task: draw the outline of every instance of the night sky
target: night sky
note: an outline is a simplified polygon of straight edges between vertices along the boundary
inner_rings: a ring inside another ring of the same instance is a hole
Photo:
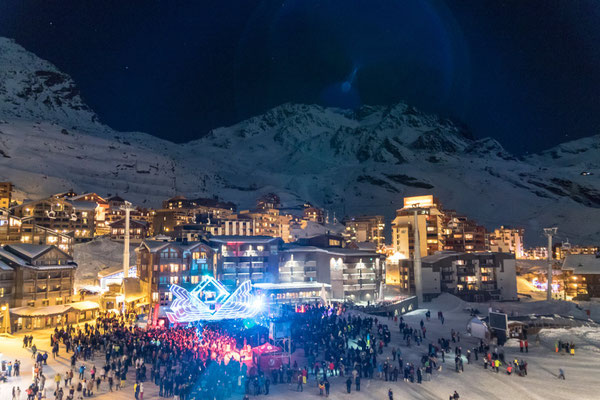
[[[205,135],[210,129],[231,124],[285,102],[314,103],[352,108],[365,104],[390,104],[402,101],[467,124],[476,137],[494,136],[510,151],[520,154],[537,151],[564,141],[600,133],[600,2],[596,0],[433,1],[405,0],[289,0],[269,1],[247,0],[159,1],[1,0],[0,5],[0,35],[16,39],[18,43],[70,74],[81,88],[84,99],[98,113],[102,121],[116,129],[143,131],[178,143]]]

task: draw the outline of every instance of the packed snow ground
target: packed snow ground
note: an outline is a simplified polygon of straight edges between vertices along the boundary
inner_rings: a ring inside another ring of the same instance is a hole
[[[441,372],[435,371],[432,380],[421,383],[387,382],[377,379],[371,380],[363,379],[360,392],[346,393],[345,378],[332,377],[330,399],[335,400],[348,400],[387,399],[388,389],[392,389],[395,399],[446,399],[454,390],[458,391],[462,399],[544,399],[597,399],[600,388],[599,374],[600,370],[600,328],[583,328],[542,330],[538,344],[534,337],[530,337],[529,353],[520,353],[517,340],[510,340],[504,348],[506,360],[523,359],[528,362],[528,377],[507,376],[503,367],[499,373],[484,369],[480,360],[464,366],[464,373],[454,373],[453,353],[447,356]],[[392,335],[392,342],[381,357],[391,357],[392,345],[401,350],[405,362],[419,363],[420,356],[426,351],[429,339],[436,343],[439,337],[449,338],[451,327],[461,332],[461,342],[456,344],[461,346],[464,354],[468,348],[474,348],[478,341],[466,335],[465,328],[470,316],[465,310],[472,305],[449,295],[444,295],[425,305],[432,313],[432,319],[425,322],[428,337],[421,346],[406,347],[399,336],[398,327],[385,317],[383,323],[389,324]],[[30,351],[21,348],[22,334],[13,339],[0,338],[0,350],[5,360],[19,358],[23,362],[21,379],[11,378],[8,383],[0,384],[0,399],[6,399],[13,385],[20,385],[22,389],[31,381],[31,364]],[[318,389],[312,375],[302,393],[297,393],[295,384],[271,385],[270,397],[278,399],[309,399],[318,397]],[[106,383],[102,383],[98,399],[133,399],[133,382],[128,379],[125,391],[106,394]],[[65,371],[69,365],[68,358],[64,358],[64,350],[61,346],[61,355],[57,361],[50,361],[46,374],[51,387],[54,371]],[[554,342],[559,339],[575,342],[576,352],[574,356],[554,352]],[[418,310],[404,316],[405,320],[410,326],[418,327],[421,319],[425,320],[425,310]],[[34,332],[36,346],[49,351],[48,332]],[[152,383],[146,382],[144,399],[157,399],[157,389]],[[445,319],[444,326],[436,317],[438,309],[444,312]],[[559,367],[564,369],[567,378],[563,381],[557,378]],[[96,357],[96,367],[102,367],[102,357]],[[303,365],[304,359],[298,356],[299,365]],[[242,398],[241,394],[232,398]]]

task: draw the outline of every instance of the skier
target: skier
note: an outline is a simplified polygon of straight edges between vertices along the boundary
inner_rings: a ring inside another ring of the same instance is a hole
[[[389,400],[393,400],[393,393],[391,389],[392,388],[389,388],[388,393],[388,398]]]

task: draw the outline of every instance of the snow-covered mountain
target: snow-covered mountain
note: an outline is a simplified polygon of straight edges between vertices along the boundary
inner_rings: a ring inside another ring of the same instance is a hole
[[[50,64],[32,55],[10,40],[0,40],[0,180],[12,180],[24,196],[39,197],[67,189],[124,195],[136,202],[155,205],[171,195],[206,196],[216,195],[249,208],[262,193],[277,192],[288,207],[308,200],[339,215],[382,214],[390,219],[406,195],[435,194],[447,208],[453,208],[476,219],[490,228],[501,224],[525,226],[531,243],[542,242],[541,227],[557,225],[563,237],[587,243],[600,239],[600,165],[600,135],[564,144],[542,153],[522,158],[511,156],[494,138],[474,139],[467,129],[445,119],[423,113],[408,105],[366,106],[354,111],[326,108],[313,105],[286,104],[230,127],[215,129],[203,138],[179,146],[143,133],[119,133],[101,124],[81,99],[72,80]]]

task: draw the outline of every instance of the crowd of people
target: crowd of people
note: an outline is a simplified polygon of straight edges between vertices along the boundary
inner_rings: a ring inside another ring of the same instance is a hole
[[[248,329],[238,321],[207,324],[201,327],[179,327],[141,328],[120,315],[102,314],[94,324],[56,328],[50,338],[50,347],[53,360],[63,352],[70,358],[70,369],[49,379],[55,384],[47,384],[44,368],[48,361],[48,354],[37,350],[32,336],[25,336],[23,346],[30,349],[35,363],[31,385],[26,389],[27,399],[46,398],[49,391],[58,400],[77,400],[107,391],[132,390],[136,400],[143,400],[149,385],[156,385],[160,397],[186,400],[195,395],[202,399],[221,400],[236,395],[248,396],[269,395],[272,385],[293,385],[301,393],[308,387],[315,388],[321,396],[329,397],[333,382],[343,382],[347,393],[360,390],[364,379],[421,384],[430,381],[442,371],[448,357],[454,358],[454,371],[464,373],[466,364],[482,363],[483,368],[498,373],[502,367],[508,375],[527,376],[527,362],[523,359],[506,360],[503,348],[480,341],[478,346],[472,347],[461,341],[461,333],[449,328],[447,336],[434,337],[427,329],[432,323],[429,310],[424,314],[425,318],[412,326],[401,316],[376,317],[353,312],[340,303],[329,306],[304,306],[301,313],[290,314],[293,349],[301,348],[304,356],[284,362],[274,368],[261,369],[250,349],[266,340],[266,335]],[[20,363],[16,360],[12,362],[2,362],[2,376],[19,375]],[[568,353],[573,352],[574,344],[558,341],[555,347]],[[520,352],[528,352],[528,341],[524,339],[519,341]],[[391,342],[396,325],[403,341]],[[20,388],[14,387],[13,399],[20,400]],[[444,316],[440,311],[437,324],[444,324]],[[456,391],[450,398],[458,398]],[[390,387],[389,398],[394,398]],[[564,371],[558,376],[564,380]],[[415,353],[421,356],[415,360]]]

